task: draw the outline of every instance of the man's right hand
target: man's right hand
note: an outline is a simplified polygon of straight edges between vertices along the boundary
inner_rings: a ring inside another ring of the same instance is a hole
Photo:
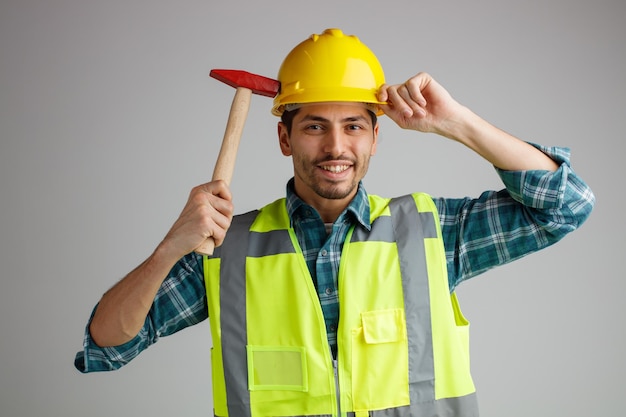
[[[173,257],[178,259],[200,247],[208,238],[214,239],[216,248],[221,244],[230,225],[233,215],[232,197],[228,185],[223,180],[216,180],[193,188],[186,204],[179,217],[159,246]]]

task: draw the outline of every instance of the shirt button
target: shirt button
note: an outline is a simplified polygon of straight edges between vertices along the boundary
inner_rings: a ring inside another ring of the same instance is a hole
[[[326,251],[328,250],[323,249],[321,252],[322,257],[323,256],[326,256],[328,252]]]
[[[337,326],[333,324],[331,326],[330,324],[330,329],[333,333],[334,332],[337,330]]]
[[[326,288],[325,292],[327,295],[331,295],[333,292],[334,291],[330,288]]]

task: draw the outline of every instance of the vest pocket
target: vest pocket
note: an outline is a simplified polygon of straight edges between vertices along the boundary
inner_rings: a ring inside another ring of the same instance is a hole
[[[456,293],[451,293],[451,299],[457,332],[458,333],[463,352],[468,363],[469,363],[469,350],[470,346],[469,341],[469,321],[466,319],[461,310]]]
[[[304,392],[308,391],[308,383],[305,348],[301,347],[271,346],[257,346],[247,345],[248,372],[248,383],[250,391],[261,390],[278,390],[299,391]]]
[[[408,350],[405,318],[403,309],[389,309],[361,313],[361,327],[352,330],[352,390],[354,407],[355,411],[396,407],[409,404],[408,375]]]

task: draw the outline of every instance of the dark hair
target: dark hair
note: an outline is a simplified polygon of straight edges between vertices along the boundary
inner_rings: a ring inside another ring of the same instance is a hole
[[[300,109],[296,108],[295,110],[288,111],[284,111],[282,115],[281,114],[281,119],[282,123],[286,126],[288,133],[290,136],[293,123],[293,119],[298,113]],[[367,110],[370,115],[373,127],[376,126],[377,120],[377,116],[373,111]]]
[[[298,107],[297,109],[289,111],[284,111],[281,116],[281,122],[286,126],[288,134],[291,135],[291,133],[293,122],[294,117],[297,115],[300,109]]]

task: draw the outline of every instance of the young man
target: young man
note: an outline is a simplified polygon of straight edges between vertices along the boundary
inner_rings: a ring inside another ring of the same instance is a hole
[[[461,281],[555,243],[586,220],[595,202],[592,192],[570,168],[567,150],[530,145],[494,127],[454,100],[430,75],[421,72],[403,84],[387,85],[377,57],[356,38],[333,28],[300,43],[286,58],[278,74],[282,89],[274,101],[273,114],[282,117],[278,125],[279,149],[293,160],[294,176],[287,186],[287,196],[254,212],[233,217],[230,191],[220,180],[195,187],[178,220],[150,257],[103,296],[87,327],[83,351],[78,353],[75,364],[82,372],[112,370],[121,367],[158,339],[210,317],[214,346],[212,355],[215,416],[310,416],[317,415],[392,416],[477,416],[474,386],[469,371],[466,325],[453,291]],[[385,114],[403,128],[435,133],[465,145],[496,167],[507,189],[483,193],[478,199],[434,199],[420,192],[392,199],[367,194],[361,181],[376,150],[378,131],[377,115]],[[210,236],[218,247],[214,255],[206,258],[194,252]]]

